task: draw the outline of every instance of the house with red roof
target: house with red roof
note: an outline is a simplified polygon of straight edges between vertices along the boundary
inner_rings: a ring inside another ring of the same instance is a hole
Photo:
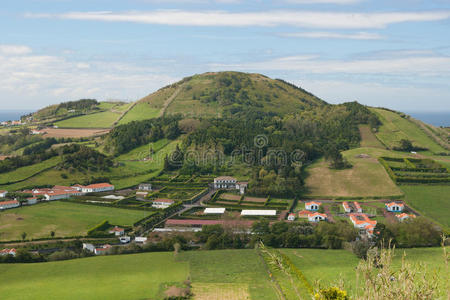
[[[328,215],[316,212],[314,213],[312,213],[308,214],[308,221],[312,222],[316,222],[323,221],[327,219],[327,216]]]
[[[289,213],[287,219],[289,221],[295,221],[296,215],[293,213]]]
[[[414,214],[410,214],[402,213],[401,214],[397,214],[395,215],[398,221],[401,222],[402,222],[407,219],[411,218],[415,218],[416,216]]]
[[[355,201],[354,200],[353,204],[355,208],[355,211],[358,213],[362,213],[363,211],[359,203]]]
[[[11,209],[11,208],[15,208],[20,206],[20,202],[16,200],[11,200],[7,201],[4,201],[0,202],[0,210]]]
[[[97,184],[93,184],[86,186],[84,186],[81,188],[83,193],[94,193],[110,191],[114,191],[115,188],[114,185],[112,185],[108,183],[95,183]]]
[[[404,205],[403,203],[391,202],[385,204],[386,208],[387,211],[392,212],[402,212],[404,209]]]
[[[0,256],[4,256],[9,255],[16,256],[17,251],[15,250],[17,249],[12,248],[10,249],[6,248],[1,250],[0,251]]]
[[[94,253],[97,255],[104,255],[110,252],[110,251],[112,247],[111,245],[107,244],[106,244],[101,247],[97,248],[94,249]]]
[[[320,202],[314,201],[310,201],[305,203],[305,209],[311,211],[318,211],[321,204]]]
[[[361,213],[353,213],[349,215],[350,219],[356,229],[357,228],[363,230],[368,236],[372,236],[373,235],[373,231],[378,221],[372,220],[365,214]]]
[[[5,198],[8,193],[8,191],[4,190],[0,190],[0,198]]]
[[[125,229],[121,228],[117,226],[115,226],[115,227],[109,230],[110,235],[111,234],[115,234],[115,236],[121,236],[125,234]]]
[[[162,199],[158,198],[158,199],[153,200],[152,207],[163,209],[164,209],[175,203],[175,201],[170,199]]]
[[[351,213],[352,211],[351,207],[350,206],[347,201],[344,201],[342,205],[344,209],[345,212],[347,213]]]

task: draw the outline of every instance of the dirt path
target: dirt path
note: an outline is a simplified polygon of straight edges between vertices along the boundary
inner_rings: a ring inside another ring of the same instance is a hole
[[[133,107],[134,109],[134,106],[140,101],[135,101],[130,107],[125,110],[113,124],[112,127],[115,127],[123,118]]]
[[[160,112],[159,117],[165,116],[164,115],[168,107],[177,96],[184,86],[184,84],[181,84],[170,97],[166,99]]]
[[[333,216],[328,206],[324,206],[324,212],[327,216],[328,221],[333,222],[331,223],[335,223],[335,221]]]

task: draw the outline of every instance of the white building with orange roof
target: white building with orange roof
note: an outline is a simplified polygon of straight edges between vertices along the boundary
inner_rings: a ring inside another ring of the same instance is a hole
[[[327,216],[328,215],[316,212],[314,213],[312,213],[308,214],[308,221],[312,222],[316,222],[323,221],[327,219]]]
[[[85,193],[94,193],[110,191],[114,191],[115,188],[114,185],[112,185],[108,183],[95,183],[97,184],[92,184],[85,186],[82,187],[82,192]]]
[[[4,201],[0,202],[0,210],[2,210],[14,208],[19,207],[20,205],[19,201],[15,200],[11,200],[7,201]]]
[[[310,202],[305,202],[305,209],[311,211],[315,211],[319,210],[319,208],[321,204],[320,202],[314,201],[308,201]]]
[[[289,221],[295,221],[296,216],[295,213],[289,213],[287,219]]]
[[[385,203],[386,209],[387,211],[392,212],[402,212],[404,209],[404,204],[402,203],[395,202]]]
[[[1,250],[0,251],[0,256],[4,256],[9,255],[16,256],[16,252],[17,252],[15,248],[11,248],[11,249],[6,248]]]
[[[121,236],[125,234],[125,229],[121,228],[117,226],[115,226],[115,227],[109,230],[110,235],[111,234],[115,234],[115,236]]]
[[[402,222],[403,221],[410,218],[414,218],[417,217],[413,214],[400,213],[402,214],[397,214],[395,215],[398,221]]]
[[[350,206],[347,201],[344,201],[342,204],[343,207],[345,212],[347,213],[351,213],[352,210]]]
[[[362,213],[363,211],[359,203],[355,201],[353,202],[355,209],[355,211],[358,213]]]

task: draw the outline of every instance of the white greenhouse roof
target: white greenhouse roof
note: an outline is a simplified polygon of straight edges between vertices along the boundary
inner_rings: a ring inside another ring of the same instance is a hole
[[[244,216],[275,216],[276,214],[276,210],[242,210],[241,215]]]
[[[226,209],[224,208],[205,208],[204,213],[205,214],[222,214],[224,213]]]

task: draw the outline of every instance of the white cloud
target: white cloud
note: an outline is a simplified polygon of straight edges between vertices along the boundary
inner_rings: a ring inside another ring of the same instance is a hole
[[[246,12],[238,13],[222,11],[194,11],[172,10],[158,10],[146,12],[122,12],[116,13],[108,11],[92,12],[71,12],[59,14],[35,14],[29,13],[24,16],[34,18],[55,18],[75,20],[103,21],[108,22],[129,22],[151,24],[179,26],[231,26],[235,27],[252,26],[279,26],[286,25],[298,27],[315,28],[332,28],[351,29],[384,28],[391,24],[407,22],[419,22],[444,20],[450,18],[450,11],[403,12],[369,13],[339,12],[299,11],[276,11]]]
[[[348,34],[344,33],[326,32],[301,32],[297,33],[286,33],[280,34],[280,36],[287,37],[309,38],[330,39],[344,39],[365,40],[376,40],[383,39],[383,36],[376,33],[362,32],[352,33]]]
[[[0,55],[21,55],[28,54],[32,52],[31,48],[27,47],[28,46],[16,45],[0,45]]]
[[[450,75],[450,57],[442,56],[408,56],[398,56],[390,58],[378,58],[347,60],[324,60],[317,58],[310,58],[303,56],[293,56],[277,58],[271,60],[258,62],[231,65],[223,64],[214,64],[210,66],[215,69],[240,69],[258,71],[298,71],[310,73],[321,74],[339,73],[340,74],[381,74],[394,75],[435,76]]]
[[[16,51],[14,55],[12,50],[6,55],[0,51],[0,93],[3,99],[8,99],[8,102],[1,100],[2,108],[38,108],[52,103],[89,97],[101,100],[110,99],[136,100],[165,85],[179,79],[161,73],[157,70],[149,68],[143,65],[135,65],[116,62],[85,61],[73,60],[56,56],[41,55],[27,54],[23,51]],[[28,48],[23,45],[23,49]],[[35,104],[31,104],[34,100]]]

